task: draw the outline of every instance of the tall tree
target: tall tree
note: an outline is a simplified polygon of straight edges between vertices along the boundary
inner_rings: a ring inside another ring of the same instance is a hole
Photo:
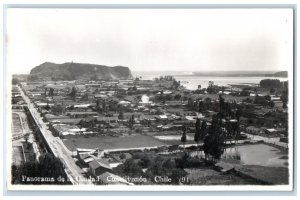
[[[186,132],[186,128],[184,125],[182,131],[183,129],[183,131],[181,139],[181,141],[183,144],[183,148],[185,148],[185,144],[187,140]]]
[[[200,127],[200,120],[198,117],[195,124],[195,131],[194,140],[197,144],[197,148],[198,150],[198,146],[200,141],[200,130],[201,132]]]
[[[124,115],[122,110],[120,110],[118,117],[118,119],[123,120],[124,119]]]
[[[213,117],[212,124],[209,129],[208,134],[205,136],[204,141],[204,146],[203,144],[204,152],[207,159],[209,155],[214,159],[220,159],[221,155],[223,154],[224,150],[225,137],[222,129],[220,120],[216,115],[214,116]]]

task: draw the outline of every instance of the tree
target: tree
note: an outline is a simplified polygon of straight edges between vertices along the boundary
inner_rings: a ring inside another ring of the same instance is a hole
[[[273,101],[270,101],[268,105],[272,108],[276,105],[275,104]]]
[[[204,104],[202,100],[200,102],[199,100],[198,108],[198,112],[201,113],[205,110],[204,108]]]
[[[268,105],[268,101],[269,100],[265,99],[269,97],[264,97],[256,95],[254,101],[255,104],[261,104],[259,105],[267,106]]]
[[[143,175],[142,168],[139,164],[136,163],[134,159],[130,158],[131,159],[127,159],[123,164],[118,166],[114,169],[113,168],[114,173],[115,173],[122,176],[137,177]]]
[[[275,89],[273,88],[272,89],[271,87],[270,92],[272,95],[275,91]]]
[[[288,101],[288,91],[286,90],[284,91],[283,91],[280,98],[282,101],[282,102],[287,103]]]
[[[106,101],[104,99],[102,102],[102,111],[105,112],[106,112]]]
[[[69,95],[72,97],[72,98],[74,102],[76,97],[77,91],[77,90],[75,86],[74,85],[71,89],[71,91]]]
[[[64,170],[64,167],[60,160],[49,153],[46,153],[40,157],[39,162],[28,162],[24,163],[19,166],[13,166],[12,169],[12,183],[15,184],[36,184],[34,185],[41,184],[56,184],[54,185],[70,184],[68,180],[68,178]],[[53,180],[49,181],[42,182],[32,181],[22,181],[22,176],[33,177],[49,177]],[[58,177],[62,177],[65,181],[64,182],[60,181],[58,181]]]
[[[134,115],[132,115],[129,120],[129,127],[132,131],[134,124],[135,120],[134,119]]]
[[[64,109],[62,105],[58,104],[55,105],[51,107],[51,112],[55,115],[59,115],[63,113]]]
[[[187,127],[183,126],[183,133],[182,134],[181,141],[183,144],[183,148],[185,148],[185,143],[187,140],[186,132],[186,128]]]
[[[195,124],[195,131],[194,140],[197,144],[197,148],[200,141],[200,120],[198,117]]]
[[[120,110],[118,117],[118,119],[123,120],[124,119],[124,115],[122,110]]]
[[[223,95],[219,95],[219,111],[220,109],[219,113],[222,119],[226,114],[226,110],[225,101],[223,97],[221,96]]]
[[[280,81],[281,80],[275,79],[264,79],[260,81],[260,87],[265,88],[280,88],[282,85]]]
[[[287,108],[287,103],[285,102],[283,102],[282,108],[285,109]]]
[[[237,108],[237,112],[236,110],[235,116],[238,121],[239,122],[241,115],[242,117],[243,112],[241,108]]]
[[[250,96],[250,92],[248,90],[244,90],[240,92],[240,96]]]
[[[209,84],[207,88],[207,92],[210,94],[215,93],[214,82],[213,81],[209,81]]]
[[[19,79],[15,78],[12,79],[12,84],[15,85],[17,85],[19,83]]]
[[[194,101],[190,96],[188,99],[188,107],[192,109],[193,109],[194,105]]]
[[[209,154],[210,155],[211,155],[213,159],[220,159],[220,158],[224,151],[224,145],[225,139],[221,126],[220,120],[216,115],[214,116],[213,117],[212,124],[209,129],[208,135],[205,136],[204,141],[204,146],[203,144],[204,152],[207,159]]]
[[[49,90],[49,96],[53,96],[54,94],[54,90],[55,89],[51,88]]]
[[[50,110],[50,107],[48,103],[47,104],[45,107],[46,110]]]
[[[203,140],[203,138],[204,138],[206,134],[207,124],[204,120],[201,125],[200,132],[200,139]]]
[[[225,87],[223,86],[221,87],[222,93],[223,95],[225,91]]]
[[[267,101],[271,101],[271,96],[270,95],[266,95],[265,98]]]
[[[180,94],[176,94],[174,97],[175,100],[180,100],[181,99],[181,95]]]

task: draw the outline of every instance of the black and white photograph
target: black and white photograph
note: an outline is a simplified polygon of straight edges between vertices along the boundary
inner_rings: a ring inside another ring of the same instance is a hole
[[[7,112],[6,116],[7,182],[9,190],[74,190],[111,191],[115,190],[130,191],[134,190],[159,191],[163,190],[174,191],[292,191],[294,175],[294,95],[294,11],[293,7],[273,8],[260,7],[220,8],[197,7],[183,8],[152,8],[50,7],[12,7],[6,9],[6,48]]]

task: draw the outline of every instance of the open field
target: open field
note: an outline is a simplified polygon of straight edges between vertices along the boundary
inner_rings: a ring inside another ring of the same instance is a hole
[[[116,137],[107,136],[93,137],[87,137],[89,138],[81,137],[69,139],[63,139],[63,141],[66,146],[70,151],[75,151],[77,147],[78,148],[88,148],[113,149],[131,148],[144,147],[150,147],[166,145],[165,143],[155,139],[154,138],[150,136],[140,135],[132,135],[134,136]]]
[[[17,135],[23,133],[21,122],[18,114],[14,113],[12,113],[12,119],[13,117],[12,125],[12,129],[13,135]]]
[[[244,165],[242,166],[236,167],[236,172],[245,176],[251,177],[254,179],[260,180],[265,182],[271,184],[281,185],[288,184],[289,180],[289,172],[288,168],[282,167],[268,167],[256,165]]]
[[[12,155],[13,153],[12,158],[12,160],[13,164],[18,166],[19,165],[23,163],[24,163],[25,160],[24,159],[22,148],[21,146],[13,146],[12,151],[13,149]]]
[[[191,168],[187,169],[183,169],[188,173],[187,177],[191,185],[240,185],[259,184],[254,180],[250,178],[242,178],[238,176],[231,174],[224,174],[209,168],[205,169],[205,168]]]

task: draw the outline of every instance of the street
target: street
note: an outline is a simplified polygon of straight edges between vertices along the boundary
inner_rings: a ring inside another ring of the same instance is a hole
[[[30,111],[32,115],[40,129],[41,132],[52,150],[53,153],[55,157],[59,158],[64,165],[65,167],[65,171],[69,178],[73,185],[74,184],[92,184],[92,182],[90,181],[79,182],[76,180],[85,180],[84,175],[85,172],[75,164],[74,160],[71,155],[71,152],[66,151],[66,147],[63,146],[63,143],[57,141],[60,139],[53,136],[51,131],[48,130],[47,124],[44,123],[39,113],[30,100],[24,93],[22,89],[20,88],[19,87],[22,96],[24,100],[27,104]]]

